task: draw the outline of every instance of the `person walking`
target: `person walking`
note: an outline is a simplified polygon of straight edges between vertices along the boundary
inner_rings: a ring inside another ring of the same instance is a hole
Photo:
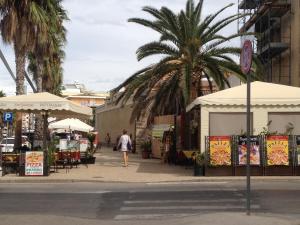
[[[111,142],[111,138],[109,133],[107,133],[105,139],[105,141],[107,145],[107,147],[109,147]]]
[[[120,138],[118,144],[119,147],[120,145],[120,149],[123,154],[124,166],[127,167],[128,165],[128,153],[131,149],[131,140],[128,134],[127,135],[127,130],[124,129],[123,131],[123,135]]]

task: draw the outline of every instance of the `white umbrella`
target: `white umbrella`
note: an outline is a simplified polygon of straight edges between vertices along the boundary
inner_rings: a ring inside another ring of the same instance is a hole
[[[47,112],[51,114],[51,116],[64,117],[64,118],[71,117],[81,117],[88,118],[92,116],[92,108],[82,106],[64,98],[51,94],[47,92],[37,93],[27,95],[23,95],[4,97],[0,98],[0,111],[8,111],[29,112],[34,113]]]
[[[68,118],[66,119],[51,123],[48,127],[51,129],[64,129],[80,131],[85,132],[89,132],[93,130],[93,127],[92,127],[78,119],[72,118]]]
[[[51,94],[47,92],[43,92],[41,93],[37,93],[26,95],[21,95],[5,97],[0,98],[0,111],[11,111],[33,113],[43,113],[44,123],[44,130],[43,147],[47,146],[46,145],[46,127],[45,127],[47,115],[51,114],[51,116],[62,117],[66,118],[70,117],[85,118],[90,118],[92,115],[92,109],[88,107],[84,107],[71,101],[61,97]]]

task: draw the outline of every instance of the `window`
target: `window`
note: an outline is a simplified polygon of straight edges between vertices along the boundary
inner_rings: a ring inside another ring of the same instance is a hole
[[[212,136],[233,135],[239,135],[246,132],[247,131],[246,124],[246,113],[210,113],[209,116],[209,135]],[[251,123],[251,134],[252,132],[252,121]],[[252,113],[251,115],[251,122],[252,120]]]

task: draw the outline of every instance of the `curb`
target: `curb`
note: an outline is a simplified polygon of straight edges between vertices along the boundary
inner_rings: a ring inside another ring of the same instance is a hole
[[[29,178],[13,179],[15,178],[10,179],[6,179],[2,180],[0,176],[0,183],[128,183],[126,184],[143,183],[147,184],[151,183],[156,184],[162,183],[167,184],[184,183],[188,183],[215,182],[224,182],[233,181],[231,182],[238,181],[246,181],[246,177],[205,177],[197,179],[181,180],[177,180],[169,181],[171,180],[151,181],[124,181],[108,180],[86,179],[47,179],[45,176],[45,179],[38,178],[34,179]],[[300,181],[300,177],[251,177],[251,180],[254,181],[260,182],[267,181]]]

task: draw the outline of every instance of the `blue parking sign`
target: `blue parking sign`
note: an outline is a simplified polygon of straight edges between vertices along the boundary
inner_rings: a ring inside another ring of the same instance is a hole
[[[13,113],[11,112],[5,112],[3,115],[3,121],[6,122],[12,122],[13,118]]]

